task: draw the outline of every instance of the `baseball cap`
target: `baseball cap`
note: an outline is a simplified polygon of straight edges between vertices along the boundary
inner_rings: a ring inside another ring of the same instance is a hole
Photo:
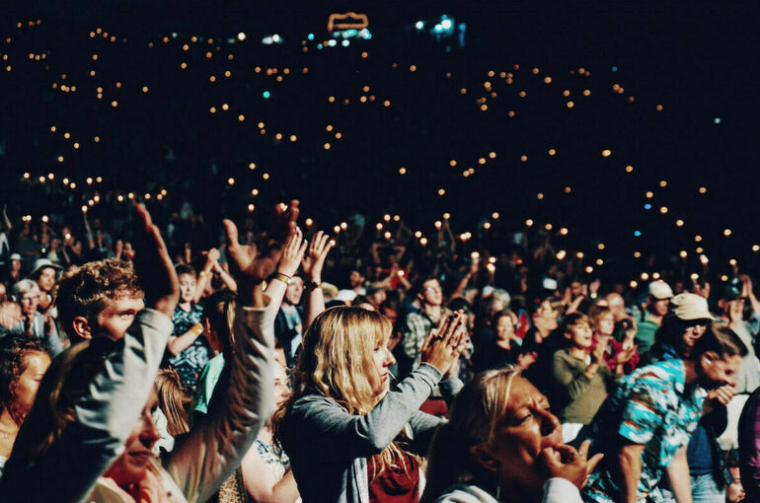
[[[666,282],[662,281],[654,281],[649,284],[648,289],[648,293],[657,300],[661,300],[673,298],[673,293],[671,288]]]
[[[674,306],[673,311],[676,317],[684,321],[701,320],[699,319],[714,320],[713,316],[709,312],[707,300],[703,297],[692,293],[682,293],[672,298],[670,306]]]

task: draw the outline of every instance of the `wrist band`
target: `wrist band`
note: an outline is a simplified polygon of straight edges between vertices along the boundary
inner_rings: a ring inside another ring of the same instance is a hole
[[[287,285],[291,283],[291,277],[279,272],[277,272],[274,277],[274,279],[279,280],[283,282]]]
[[[200,277],[205,277],[210,275],[210,272],[205,270],[202,270],[199,274]]]
[[[321,288],[322,282],[323,281],[312,281],[305,283],[304,287],[307,289],[316,289]]]
[[[199,336],[204,332],[203,326],[199,323],[198,323],[191,327],[191,330],[197,338]]]

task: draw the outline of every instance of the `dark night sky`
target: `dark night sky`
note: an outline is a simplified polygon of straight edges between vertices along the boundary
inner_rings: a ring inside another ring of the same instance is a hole
[[[373,50],[393,58],[420,58],[420,48],[401,32],[419,19],[432,19],[445,13],[467,24],[467,48],[454,59],[437,61],[439,70],[451,61],[460,76],[472,70],[472,86],[478,78],[473,76],[493,65],[541,66],[567,82],[567,70],[587,66],[603,79],[617,78],[608,73],[616,65],[628,91],[636,95],[637,112],[620,112],[600,103],[576,116],[587,123],[575,132],[571,118],[539,102],[533,116],[522,117],[523,138],[544,149],[542,140],[565,135],[568,143],[593,145],[596,158],[604,141],[620,146],[620,156],[637,165],[641,179],[628,189],[637,194],[621,217],[615,196],[601,203],[594,201],[595,190],[610,190],[612,176],[595,180],[594,170],[602,166],[598,158],[585,166],[587,152],[570,159],[573,176],[590,179],[586,192],[577,191],[585,207],[576,212],[557,203],[551,209],[569,220],[577,213],[577,221],[613,229],[620,218],[626,237],[642,217],[643,192],[665,178],[672,183],[666,191],[670,207],[688,217],[699,215],[700,225],[718,232],[727,225],[745,229],[741,242],[760,242],[753,223],[756,215],[758,112],[760,33],[755,26],[760,13],[760,5],[737,2],[485,2],[416,1],[402,2],[278,2],[186,0],[142,1],[29,0],[11,7],[23,16],[41,14],[47,27],[60,27],[59,33],[86,33],[100,24],[134,40],[150,40],[174,31],[223,38],[242,30],[254,36],[278,31],[287,40],[299,40],[308,31],[324,31],[328,13],[352,10],[369,14]],[[524,184],[505,192],[520,196],[532,191],[520,218],[535,210],[535,193],[543,182],[533,177],[500,180],[505,184]],[[699,183],[710,187],[710,201],[693,196]],[[403,153],[428,146],[415,139],[398,150]],[[666,112],[654,118],[654,103],[665,103]],[[449,138],[450,128],[437,135],[434,124],[430,138]],[[561,193],[564,172],[553,176]],[[539,163],[530,169],[555,174]],[[194,104],[186,110],[207,109],[208,104]],[[432,103],[431,117],[441,115]],[[485,182],[483,190],[497,192]],[[344,201],[330,201],[337,207]],[[466,128],[461,136],[468,141]]]

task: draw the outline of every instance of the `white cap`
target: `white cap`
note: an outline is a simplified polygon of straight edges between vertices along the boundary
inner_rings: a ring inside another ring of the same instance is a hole
[[[648,289],[648,293],[657,300],[661,300],[673,298],[673,293],[671,288],[666,282],[662,281],[654,281],[649,284]]]
[[[713,320],[713,316],[709,312],[707,300],[703,297],[692,293],[683,293],[672,298],[671,306],[675,306],[674,313],[676,317],[682,320],[687,321],[704,319]]]

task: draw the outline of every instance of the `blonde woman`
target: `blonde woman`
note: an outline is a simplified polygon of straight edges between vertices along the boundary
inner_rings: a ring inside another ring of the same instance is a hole
[[[304,503],[324,502],[371,503],[392,499],[396,502],[417,502],[424,484],[419,472],[420,458],[414,453],[424,453],[434,430],[443,420],[420,412],[419,408],[442,378],[455,368],[459,356],[467,343],[465,316],[459,313],[446,318],[438,330],[433,330],[421,349],[421,365],[391,391],[389,367],[396,362],[387,346],[392,330],[391,322],[378,313],[351,307],[336,307],[321,313],[314,321],[304,337],[303,350],[295,369],[294,395],[286,405],[278,427],[279,438],[291,461],[291,466]],[[441,382],[443,388],[453,391],[461,385],[457,378]]]
[[[453,406],[450,421],[437,432],[430,451],[428,470],[428,484],[422,499],[423,503],[486,503],[509,502],[532,503],[581,503],[580,489],[601,458],[601,454],[587,460],[589,441],[585,442],[579,450],[563,444],[559,420],[550,412],[548,400],[515,369],[503,368],[480,373],[463,388]]]

